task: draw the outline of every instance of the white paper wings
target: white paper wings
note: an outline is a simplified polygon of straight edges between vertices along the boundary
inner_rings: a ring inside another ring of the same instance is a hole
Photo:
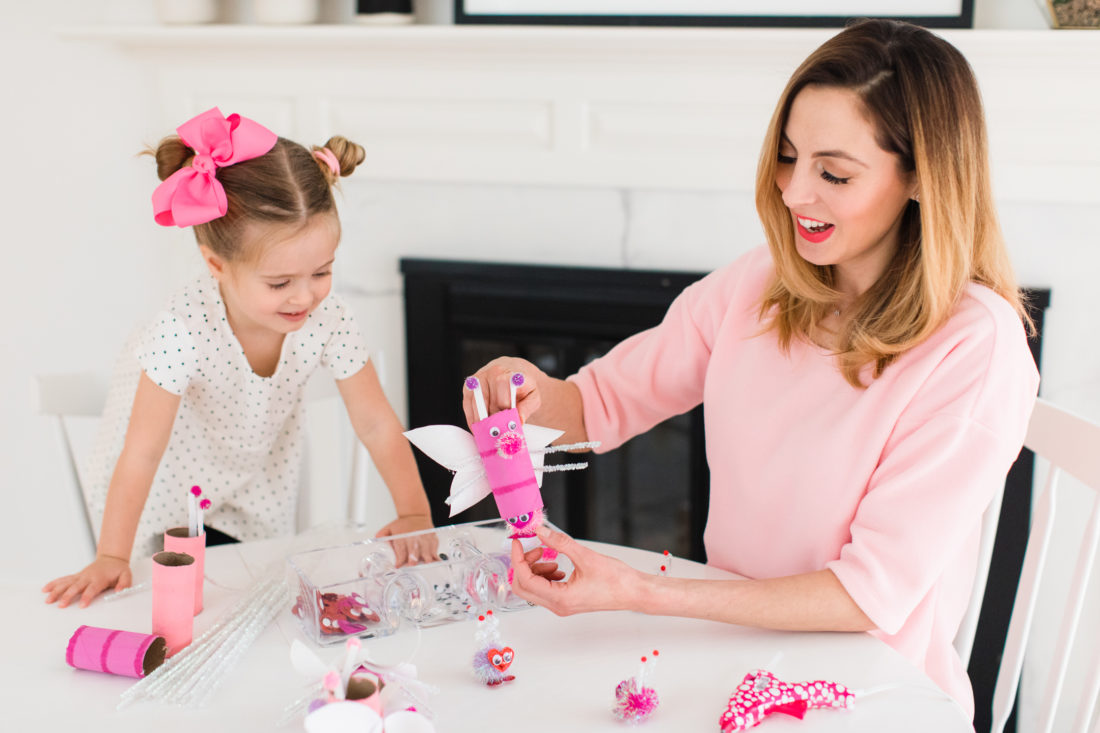
[[[407,431],[403,434],[427,455],[448,469],[455,473],[447,502],[450,506],[450,517],[465,510],[488,496],[492,491],[473,436],[470,432],[451,425],[431,425]],[[524,423],[523,430],[538,484],[541,488],[544,457],[543,449],[563,434],[563,431]]]

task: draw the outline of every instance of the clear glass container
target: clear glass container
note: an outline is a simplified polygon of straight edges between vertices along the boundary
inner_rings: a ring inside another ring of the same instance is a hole
[[[319,645],[335,644],[351,637],[369,638],[393,635],[404,623],[428,627],[472,617],[485,610],[508,611],[526,609],[530,605],[511,591],[508,574],[511,568],[509,526],[501,519],[448,526],[384,538],[374,538],[300,552],[287,557],[288,579],[297,596],[293,609],[307,637]],[[422,549],[425,538],[436,541],[438,559],[425,563],[397,565],[410,538],[417,538]]]

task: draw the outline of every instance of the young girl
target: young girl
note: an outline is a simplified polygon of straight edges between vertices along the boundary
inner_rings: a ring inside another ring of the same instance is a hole
[[[308,377],[322,364],[333,374],[355,430],[391,491],[398,516],[379,536],[431,528],[429,506],[402,426],[386,399],[350,308],[330,291],[340,228],[331,187],[348,174],[365,158],[362,147],[337,136],[310,151],[237,114],[225,118],[216,107],[183,124],[154,151],[161,183],[153,195],[155,218],[160,225],[192,226],[208,273],[179,291],[144,333],[135,352],[134,380],[117,382],[130,415],[118,410],[116,455],[108,486],[106,475],[91,489],[92,510],[103,514],[95,561],[78,573],[46,584],[47,602],[66,606],[78,597],[82,607],[107,588],[123,589],[131,584],[130,558],[150,556],[165,529],[187,524],[186,494],[196,484],[214,503],[206,518],[210,539],[221,533],[244,541],[294,532],[302,442],[302,391]]]
[[[764,142],[755,195],[768,243],[684,290],[659,326],[629,339],[564,382],[519,359],[496,359],[477,373],[492,411],[509,403],[508,374],[518,371],[529,377],[518,395],[521,416],[566,431],[561,442],[598,440],[606,451],[673,415],[704,403],[711,492],[705,540],[708,562],[746,578],[729,581],[688,580],[644,574],[543,529],[542,541],[570,557],[576,569],[567,583],[553,583],[557,568],[513,547],[516,591],[561,615],[612,608],[790,630],[868,630],[901,652],[972,713],[971,684],[952,643],[967,606],[976,568],[980,518],[1020,450],[1039,381],[1021,322],[1026,319],[994,212],[979,91],[969,65],[954,47],[924,29],[893,21],[864,21],[832,37],[797,69],[781,97]],[[476,420],[472,398],[465,396],[466,418]]]

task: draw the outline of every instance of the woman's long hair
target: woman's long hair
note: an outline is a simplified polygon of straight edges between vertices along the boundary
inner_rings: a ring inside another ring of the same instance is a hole
[[[784,351],[796,337],[812,341],[828,311],[839,299],[833,266],[815,266],[798,255],[791,216],[776,182],[777,155],[794,97],[808,85],[847,89],[859,95],[881,148],[897,155],[902,172],[914,173],[920,202],[909,201],[902,215],[897,252],[877,282],[857,300],[838,333],[837,359],[847,382],[862,387],[861,371],[870,364],[875,379],[899,356],[928,337],[946,322],[970,281],[985,285],[1006,299],[1030,327],[1000,230],[991,193],[985,122],[979,91],[971,67],[956,48],[923,28],[894,20],[863,20],[847,28],[812,53],[794,73],[778,103],[762,148],[756,183],[756,204],[775,265],[775,276],[765,292],[759,312],[767,330],[774,329]]]

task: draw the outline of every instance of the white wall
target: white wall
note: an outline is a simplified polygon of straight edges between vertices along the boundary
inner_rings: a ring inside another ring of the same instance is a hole
[[[32,376],[42,371],[106,370],[130,327],[198,266],[189,234],[165,231],[150,221],[148,197],[156,181],[149,161],[133,155],[166,132],[156,104],[174,91],[156,87],[152,72],[113,45],[61,40],[52,30],[59,25],[151,21],[150,4],[136,0],[53,0],[49,3],[5,3],[0,39],[5,111],[0,121],[5,147],[0,202],[7,230],[2,247],[8,261],[0,293],[0,308],[9,315],[2,332],[5,358],[0,363],[0,467],[9,486],[0,578],[40,582],[80,566],[79,517],[67,493],[50,422],[33,414]],[[715,267],[761,240],[751,201],[745,193],[603,187],[359,181],[350,180],[343,205],[346,235],[340,280],[386,355],[391,400],[404,412],[400,284],[395,268],[398,256],[429,256],[699,270]],[[1053,288],[1044,359],[1043,396],[1100,420],[1100,359],[1095,282],[1100,263],[1096,232],[1100,209],[1096,204],[1037,203],[1015,198],[1002,201],[1001,215],[1022,283]],[[977,0],[976,25],[988,28],[1042,28],[1046,23],[1034,0]],[[1087,139],[1081,138],[1082,155],[1093,155]],[[1024,182],[1039,189],[1046,181]]]

